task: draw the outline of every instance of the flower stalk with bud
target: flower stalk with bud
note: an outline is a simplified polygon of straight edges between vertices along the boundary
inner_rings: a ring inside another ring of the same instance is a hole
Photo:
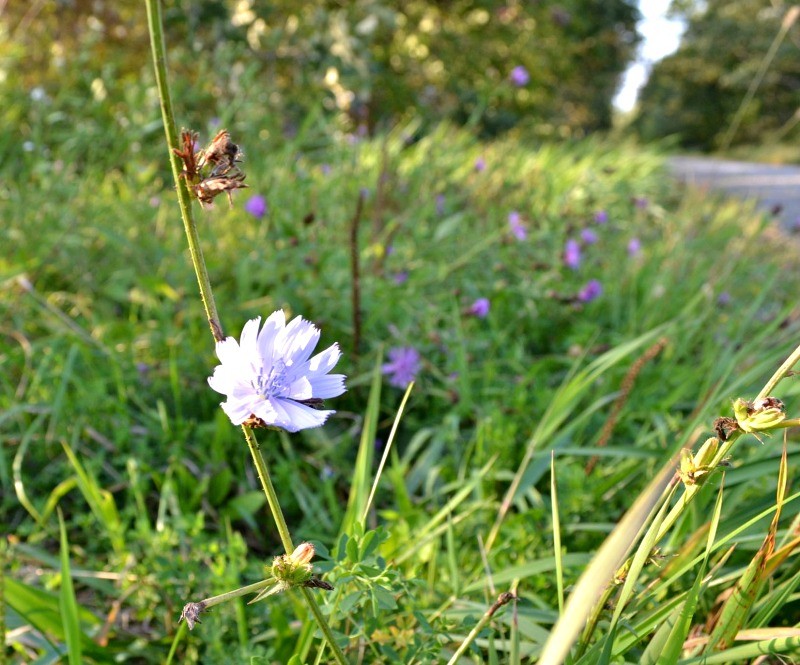
[[[241,152],[226,130],[221,130],[207,147],[199,152],[195,150],[196,135],[191,132],[182,132],[182,147],[179,143],[167,74],[161,0],[145,0],[156,80],[169,154],[185,231],[204,307],[215,341],[222,345],[228,344],[222,331],[191,205],[193,195],[202,204],[210,203],[218,195],[224,192],[230,197],[232,191],[244,187],[244,175],[238,168]],[[218,387],[224,387],[230,404],[245,410],[241,397],[252,400],[248,404],[258,408],[253,393],[275,412],[293,407],[277,400],[300,403],[336,391],[322,376],[323,372],[309,358],[313,346],[307,334],[303,343],[295,339],[282,349],[287,353],[279,359],[284,363],[274,375],[264,375],[268,361],[274,361],[276,356],[267,354],[268,340],[255,339],[258,356],[247,357],[234,351],[235,361],[228,368],[223,360],[221,375],[216,375]],[[289,559],[299,567],[303,565],[306,549],[296,555],[288,528],[275,492],[264,457],[250,427],[242,421],[242,429],[254,462],[282,543]],[[346,665],[347,661],[315,599],[307,587],[301,586],[300,591],[329,648],[333,660],[341,665]],[[182,617],[190,627],[199,621],[200,614],[214,603],[210,599],[185,606]],[[259,590],[271,582],[261,582],[219,597],[218,602],[252,591]],[[297,425],[297,420],[289,419],[273,423],[277,426]],[[308,374],[300,376],[297,365],[306,362]],[[319,418],[310,417],[302,407],[307,421],[321,425]],[[329,351],[325,359],[338,358],[338,349],[333,352]],[[327,379],[338,382],[343,393],[343,379]],[[292,431],[313,425],[303,424]],[[309,407],[318,406],[314,403],[303,405]]]

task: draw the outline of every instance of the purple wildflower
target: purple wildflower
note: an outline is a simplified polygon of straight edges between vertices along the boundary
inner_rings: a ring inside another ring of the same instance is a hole
[[[511,232],[516,238],[517,240],[522,241],[526,240],[527,236],[527,231],[524,224],[521,220],[520,214],[516,211],[511,211],[508,216],[508,222]]]
[[[722,306],[726,306],[731,303],[732,297],[728,291],[724,291],[719,294],[717,301],[718,305]]]
[[[592,301],[599,297],[603,291],[601,283],[595,279],[591,279],[579,292],[577,297],[580,302],[587,303]]]
[[[486,160],[482,157],[478,157],[474,163],[474,167],[475,171],[480,173],[485,170],[486,166]]]
[[[646,209],[650,203],[646,197],[634,197],[633,202],[635,207],[642,210]]]
[[[467,310],[470,315],[483,319],[488,316],[490,308],[490,302],[486,297],[482,297],[475,300],[475,301]]]
[[[323,163],[320,167],[321,174],[326,176],[330,174],[332,169],[330,165],[326,163]]]
[[[527,85],[530,80],[530,76],[526,68],[522,65],[518,65],[512,69],[509,75],[509,79],[514,86],[521,87]]]
[[[394,274],[393,274],[392,278],[393,282],[397,285],[401,285],[405,283],[408,279],[409,275],[408,271],[400,271]]]
[[[245,211],[252,215],[257,219],[261,219],[267,212],[267,203],[265,198],[260,195],[254,195],[249,198],[244,207]]]
[[[595,223],[599,224],[603,224],[607,223],[608,219],[608,213],[604,210],[600,210],[595,213],[594,218]]]
[[[159,207],[160,203],[161,203],[161,199],[158,195],[154,195],[149,199],[150,206],[155,208]]]
[[[581,251],[579,243],[575,239],[570,239],[566,241],[563,258],[564,264],[571,269],[576,271],[579,267],[581,262]]]
[[[445,207],[446,199],[444,195],[440,193],[436,196],[435,203],[436,211],[439,216],[443,215],[445,211]]]
[[[581,238],[584,243],[588,245],[595,244],[598,240],[598,236],[596,232],[588,228],[581,231]]]
[[[412,347],[396,347],[389,350],[388,354],[389,362],[382,366],[382,373],[391,375],[389,379],[390,385],[401,388],[406,388],[415,378],[420,369],[420,356],[417,350]]]
[[[637,238],[632,238],[628,243],[627,247],[627,251],[630,257],[635,257],[640,253],[641,249],[641,241]]]

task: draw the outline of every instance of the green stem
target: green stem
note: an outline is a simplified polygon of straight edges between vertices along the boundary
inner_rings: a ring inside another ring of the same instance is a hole
[[[216,341],[220,341],[224,338],[207,270],[203,256],[196,224],[193,217],[191,198],[185,180],[181,177],[182,167],[179,159],[174,151],[179,148],[177,131],[175,123],[166,67],[166,50],[163,31],[163,25],[160,0],[145,0],[146,4],[156,80],[171,165],[178,195],[178,199],[193,266],[197,277],[201,298],[212,333]]]
[[[243,424],[242,429],[255,465],[274,521],[278,530],[281,541],[287,554],[292,554],[294,547],[288,527],[277,497],[264,456],[251,428]],[[342,665],[346,665],[347,661],[341,649],[335,641],[333,634],[314,597],[308,588],[300,587],[300,591],[304,597],[309,608],[326,639],[333,653],[336,662]]]
[[[232,600],[238,597],[252,593],[258,592],[271,585],[276,583],[275,577],[270,578],[212,597],[199,601],[204,610],[227,601]]]
[[[259,445],[251,428],[246,425],[242,425],[242,429],[259,476],[264,493],[283,546],[287,554],[292,554],[294,546],[270,476],[268,468]]]
[[[174,151],[179,147],[166,68],[166,49],[163,31],[163,24],[160,0],[145,0],[156,79],[171,164],[185,231],[204,309],[215,341],[220,341],[224,338],[207,270],[201,248],[196,224],[193,217],[191,198],[186,184],[181,176],[182,169],[179,159]],[[287,554],[291,554],[293,550],[292,541],[263,457],[251,430],[246,425],[243,429],[271,511]],[[313,596],[307,589],[302,588],[303,595],[319,627],[327,640],[336,661],[341,665],[348,665],[343,653],[336,643],[331,630]]]

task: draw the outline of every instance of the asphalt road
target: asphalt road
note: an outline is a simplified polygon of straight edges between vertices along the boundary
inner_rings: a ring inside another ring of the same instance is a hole
[[[757,199],[759,207],[768,212],[775,212],[780,205],[779,217],[783,228],[797,232],[800,228],[800,167],[721,160],[701,157],[674,157],[669,160],[670,169],[675,177],[692,185],[720,190],[742,198]]]

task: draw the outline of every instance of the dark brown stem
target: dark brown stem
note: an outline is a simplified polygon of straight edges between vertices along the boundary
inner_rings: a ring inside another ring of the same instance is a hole
[[[667,338],[661,338],[644,352],[642,356],[635,361],[626,374],[621,384],[620,393],[614,403],[611,411],[602,429],[596,445],[598,447],[603,447],[607,445],[620,414],[632,391],[636,378],[647,362],[655,358],[667,344]],[[590,474],[598,461],[598,456],[592,456],[585,467],[586,476]]]

